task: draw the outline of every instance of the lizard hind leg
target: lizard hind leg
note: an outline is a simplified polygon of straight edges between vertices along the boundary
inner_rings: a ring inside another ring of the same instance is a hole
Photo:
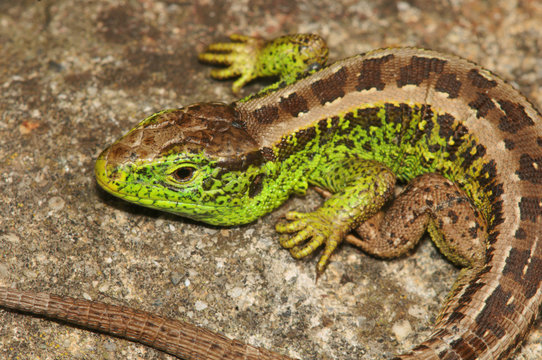
[[[430,173],[418,177],[412,180],[406,188],[385,211],[381,211],[355,229],[361,238],[350,235],[345,239],[350,243],[359,247],[364,251],[372,255],[383,258],[393,258],[404,254],[415,246],[426,230],[442,253],[456,265],[469,268],[481,266],[485,255],[485,251],[487,236],[487,226],[485,220],[463,191],[455,184],[441,175]]]
[[[407,187],[386,210],[380,212],[359,226],[356,230],[361,238],[350,235],[345,240],[378,257],[388,258],[400,256],[415,246],[426,230],[442,253],[451,261],[462,268],[437,317],[431,337],[412,351],[401,356],[392,359],[397,360],[437,359],[437,354],[457,341],[459,335],[455,336],[455,330],[446,329],[449,320],[458,314],[456,306],[460,298],[465,295],[466,287],[484,268],[488,235],[486,220],[465,194],[457,185],[438,174],[425,174],[412,180]],[[482,341],[471,333],[467,335],[477,341]],[[433,351],[422,352],[428,347]],[[451,358],[459,358],[455,352]],[[443,358],[447,358],[452,353],[447,353]],[[445,340],[443,334],[449,334]]]

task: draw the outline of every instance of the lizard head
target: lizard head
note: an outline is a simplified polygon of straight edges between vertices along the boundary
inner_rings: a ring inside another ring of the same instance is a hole
[[[269,170],[259,146],[243,127],[234,108],[223,103],[201,103],[178,109],[165,110],[147,118],[101,153],[96,163],[95,172],[98,184],[108,192],[125,200],[149,207],[174,213],[215,225],[232,225],[250,222],[272,209],[261,209],[265,200],[262,196],[263,182]]]

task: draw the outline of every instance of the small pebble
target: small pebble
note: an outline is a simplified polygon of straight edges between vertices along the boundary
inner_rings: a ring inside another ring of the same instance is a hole
[[[195,304],[195,308],[197,311],[201,311],[207,308],[208,306],[208,304],[204,302],[198,300]]]
[[[173,285],[177,285],[181,282],[182,278],[181,274],[180,274],[177,272],[172,272],[170,276],[170,281],[171,281]]]
[[[58,211],[64,208],[65,204],[65,202],[62,198],[58,196],[53,196],[55,197],[50,198],[48,202],[48,205],[50,209],[54,211]]]
[[[399,342],[401,342],[412,333],[412,328],[409,321],[405,320],[404,320],[396,322],[392,327],[392,330],[395,336]]]

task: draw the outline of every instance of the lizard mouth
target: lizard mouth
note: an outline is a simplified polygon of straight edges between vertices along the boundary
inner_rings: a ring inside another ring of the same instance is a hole
[[[119,187],[121,187],[122,179],[118,176],[113,176],[112,172],[108,170],[108,164],[107,157],[109,150],[108,148],[101,153],[96,161],[94,169],[95,177],[99,185],[105,190],[113,195],[123,198],[126,195],[119,191]]]

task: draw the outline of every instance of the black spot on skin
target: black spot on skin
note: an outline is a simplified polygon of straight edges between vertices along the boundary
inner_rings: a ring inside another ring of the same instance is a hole
[[[468,286],[465,290],[462,295],[458,300],[459,305],[460,304],[468,304],[472,301],[472,296],[478,291],[486,285],[483,283],[479,283],[474,280],[470,282]]]
[[[479,180],[481,186],[485,188],[485,187],[490,186],[493,184],[494,180],[497,176],[497,174],[496,165],[494,160],[492,160],[487,163],[485,163],[482,167],[481,173],[479,177],[478,176]],[[481,176],[484,175],[486,176]]]
[[[277,159],[279,161],[281,161],[305,147],[306,143],[311,140],[314,139],[316,131],[315,126],[304,129],[301,129],[294,133],[293,134],[289,134],[283,137],[278,145],[279,149],[279,153]]]
[[[424,132],[427,134],[431,134],[433,129],[435,126],[435,124],[433,120],[433,112],[431,108],[429,107],[424,107],[422,108],[424,112],[423,120],[427,120],[426,125],[425,123],[425,128]]]
[[[493,335],[499,339],[506,335],[506,331],[503,327],[503,324],[506,324],[514,313],[516,307],[514,302],[508,303],[511,297],[511,292],[504,291],[500,285],[495,288],[495,289],[491,295],[486,300],[485,305],[476,318],[477,327],[474,332],[482,339],[486,339],[486,331],[490,331]]]
[[[296,93],[292,93],[286,98],[281,98],[279,104],[280,108],[285,112],[295,117],[300,113],[308,111],[308,107],[307,102],[304,98]]]
[[[503,275],[507,275],[511,274],[516,281],[521,281],[525,267],[529,261],[531,254],[530,250],[521,250],[512,248],[509,255],[506,260],[506,264],[503,270]]]
[[[456,224],[459,218],[456,212],[452,210],[449,210],[447,216],[451,219],[452,223],[452,224]]]
[[[454,132],[453,126],[455,118],[451,115],[446,113],[447,114],[441,114],[437,115],[437,122],[440,126],[439,131],[439,136],[444,139],[448,139],[453,136]]]
[[[381,58],[371,59],[367,59],[363,61],[359,76],[358,77],[358,84],[356,87],[356,91],[367,90],[372,88],[376,88],[378,90],[384,90],[385,84],[381,78],[381,66],[387,62],[394,58],[394,55],[390,54]]]
[[[380,118],[379,113],[379,109],[377,108],[367,108],[365,109],[360,109],[358,112],[358,116],[363,123],[363,126],[369,127],[372,126],[380,127],[383,123],[383,119]]]
[[[463,313],[457,311],[453,311],[449,316],[447,320],[448,323],[453,322],[457,322],[462,320],[465,316]]]
[[[447,61],[436,58],[430,58],[413,56],[409,65],[405,66],[400,69],[400,76],[397,82],[397,87],[402,87],[406,85],[420,85],[425,80],[429,78],[432,73],[440,74],[442,72]]]
[[[505,147],[508,150],[512,150],[514,149],[516,145],[514,141],[510,139],[504,139]]]
[[[462,85],[461,81],[457,80],[456,74],[449,73],[445,73],[440,76],[436,83],[435,88],[436,91],[447,93],[449,98],[457,98],[459,94]]]
[[[506,264],[503,270],[503,275],[510,275],[516,282],[522,286],[524,291],[523,294],[528,299],[535,295],[542,280],[539,273],[542,265],[542,259],[537,257],[531,256],[532,255],[530,250],[520,250],[512,248],[508,257],[506,260]]]
[[[425,345],[421,344],[419,344],[419,345],[412,349],[415,351],[429,349],[429,347]],[[397,359],[399,359],[398,357]]]
[[[263,187],[263,183],[262,179],[263,175],[260,174],[254,178],[249,187],[249,192],[248,194],[251,199],[260,193]]]
[[[494,201],[493,204],[493,209],[494,217],[493,221],[488,225],[490,225],[489,229],[493,229],[504,222],[504,219],[502,209],[502,200],[498,200],[500,201]],[[493,193],[490,197],[490,199],[498,198],[502,193],[502,184],[498,184],[498,187],[493,188],[492,192],[493,191],[500,191],[501,193],[493,195]],[[490,242],[494,240],[496,240],[497,232],[495,232],[490,234],[489,238],[488,238]],[[493,234],[495,237],[494,239],[492,236]]]
[[[516,173],[521,179],[535,184],[542,184],[542,157],[533,158],[528,154],[522,154],[520,158],[519,164],[519,168]]]
[[[311,84],[312,91],[322,105],[335,100],[344,96],[345,92],[345,88],[347,77],[347,71],[344,67],[332,74]]]
[[[521,220],[528,220],[534,223],[536,223],[539,216],[542,216],[542,198],[532,197],[522,197],[519,204],[520,216]]]
[[[431,199],[426,199],[425,202],[427,206],[432,207],[434,205],[434,201],[430,200]]]
[[[269,124],[277,122],[279,117],[279,112],[277,107],[276,106],[272,106],[266,105],[268,106],[263,106],[258,109],[254,110],[252,114],[258,123],[263,124]]]
[[[538,146],[542,147],[542,137],[537,137],[537,140],[536,141]]]
[[[433,118],[433,112],[430,106],[424,105],[420,107],[416,107],[412,109],[414,114],[421,116],[421,121],[424,121],[426,124],[425,128],[416,127],[415,133],[408,139],[409,143],[413,144],[415,146],[421,141],[428,141],[426,140],[422,140],[426,135],[430,133],[432,128],[434,127]],[[402,127],[406,129],[410,127],[411,123],[412,116],[408,117],[403,116],[403,120]],[[424,157],[421,157],[422,161],[423,161]],[[440,147],[437,148],[440,149]]]
[[[212,189],[213,186],[215,182],[215,179],[211,178],[207,178],[202,182],[202,186],[203,190],[209,191],[208,190]]]
[[[340,120],[338,116],[333,116],[333,117],[320,120],[317,125],[320,132],[322,138],[332,137],[337,131],[337,127]],[[344,117],[352,121],[356,121],[359,120],[354,118],[352,113],[347,113]]]
[[[296,136],[298,140],[298,142],[302,143],[303,145],[314,138],[315,134],[315,130],[314,127],[313,127],[305,129],[301,129],[296,132]]]
[[[520,130],[528,126],[534,126],[534,121],[526,114],[524,106],[505,100],[499,100],[498,102],[505,114],[505,116],[500,117],[499,128],[503,131],[508,132],[514,134]]]
[[[468,132],[467,128],[463,124],[458,124],[456,128],[453,132],[452,138],[453,142],[451,145],[447,145],[447,150],[449,154],[449,160],[453,162],[457,159],[458,154],[458,150],[462,147],[467,140],[467,136]],[[464,155],[460,154],[461,158]]]
[[[431,153],[435,153],[439,151],[442,148],[440,144],[433,144],[431,145],[432,144],[428,145],[428,149]]]
[[[472,101],[468,104],[471,108],[477,111],[477,118],[485,117],[486,116],[488,112],[496,107],[489,96],[484,93],[479,92],[476,99]]]
[[[477,238],[478,232],[478,226],[475,226],[470,228],[469,227],[468,232],[472,239],[473,238]]]
[[[474,162],[475,161],[481,157],[485,156],[486,151],[485,147],[483,145],[479,144],[474,144],[473,142],[472,146],[467,149],[463,155],[464,160],[462,164],[460,165],[465,169],[467,169],[471,167]]]
[[[474,69],[471,69],[467,75],[467,77],[471,80],[471,84],[476,87],[482,89],[488,89],[497,86],[497,82],[494,80],[489,80],[484,76],[480,74],[478,70]]]
[[[496,242],[498,238],[499,232],[492,232],[494,233],[489,233],[488,238],[488,240],[487,240],[490,245],[492,245]],[[488,262],[492,256],[491,252],[495,250],[494,249],[493,247],[490,247],[486,253],[486,257]]]
[[[323,145],[327,144],[330,140],[334,139],[335,136],[338,132],[337,126],[338,126],[340,120],[339,116],[334,116],[327,119],[320,120],[317,125],[320,132],[320,144]],[[355,147],[354,143],[350,138],[344,137],[341,143],[345,144],[348,148],[353,148]],[[355,118],[352,113],[346,113],[343,118],[346,120],[357,122],[359,120]]]
[[[400,104],[400,105],[389,103],[385,103],[385,124],[403,124],[406,119],[412,119],[412,109],[409,105],[405,104]],[[373,124],[377,126],[379,125]]]

